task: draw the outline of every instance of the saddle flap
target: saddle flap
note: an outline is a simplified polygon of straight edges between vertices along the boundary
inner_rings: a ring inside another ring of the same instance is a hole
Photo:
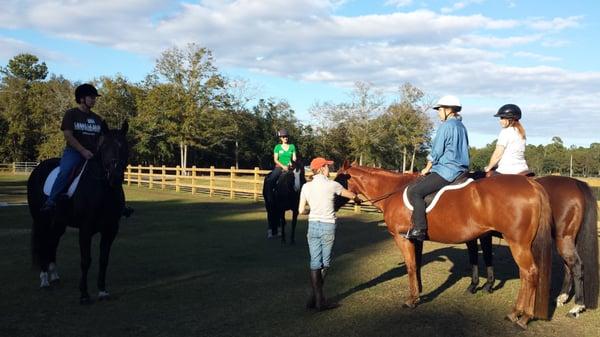
[[[429,213],[436,205],[439,199],[444,192],[450,190],[455,190],[463,188],[475,180],[471,178],[467,178],[462,182],[458,184],[453,184],[447,185],[442,188],[436,192],[429,195],[425,198],[425,202],[427,207],[426,209],[426,213]],[[405,207],[412,211],[413,207],[408,199],[407,192],[410,185],[404,189],[403,196],[403,200]]]
[[[74,193],[76,189],[82,174],[87,164],[87,159],[83,164],[75,168],[70,176],[69,180],[71,181],[68,189],[67,190],[66,195],[70,198]],[[58,166],[53,169],[47,177],[44,183],[43,191],[46,196],[49,196],[55,181],[60,171],[60,167]]]

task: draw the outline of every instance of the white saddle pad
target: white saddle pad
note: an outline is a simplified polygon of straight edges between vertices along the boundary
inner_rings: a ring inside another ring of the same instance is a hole
[[[50,195],[52,187],[57,177],[61,167],[57,167],[51,171],[46,180],[44,184],[43,191],[46,196]],[[87,164],[87,160],[86,160],[79,174],[75,178],[69,187],[66,194],[69,198],[72,196],[76,189],[81,176],[84,171]]]
[[[445,191],[452,190],[461,189],[469,184],[474,181],[472,178],[468,178],[465,182],[455,185],[449,185],[445,186],[436,193],[430,205],[426,209],[426,213],[428,213],[434,208],[438,201],[440,197]],[[412,211],[413,207],[408,199],[407,192],[408,187],[404,189],[403,196],[404,205],[410,210]]]

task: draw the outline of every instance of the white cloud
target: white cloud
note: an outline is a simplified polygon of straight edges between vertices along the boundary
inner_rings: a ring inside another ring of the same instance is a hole
[[[575,72],[557,67],[540,66],[539,62],[558,61],[555,57],[527,52],[519,49],[535,50],[540,46],[560,46],[569,42],[557,38],[555,33],[580,27],[585,17],[575,16],[550,18],[500,19],[484,15],[461,15],[441,14],[428,10],[352,16],[335,15],[335,9],[345,1],[309,0],[218,1],[206,0],[195,3],[136,0],[132,1],[110,0],[100,2],[89,0],[78,1],[76,7],[71,0],[37,1],[29,0],[3,2],[3,10],[0,14],[0,28],[39,31],[46,34],[152,56],[171,46],[194,42],[212,49],[220,67],[245,68],[254,71],[297,80],[329,83],[343,87],[351,87],[356,80],[368,81],[393,93],[401,83],[408,81],[433,94],[452,92],[471,100],[539,101],[547,105],[542,107],[530,105],[528,118],[541,122],[546,118],[564,118],[558,106],[572,113],[600,119],[600,113],[589,104],[599,104],[600,72]],[[14,55],[13,51],[33,48],[22,41],[1,38],[0,55]],[[507,56],[527,58],[539,65],[530,67],[510,66]],[[482,2],[465,0],[454,4],[446,13]],[[408,0],[390,0],[385,3],[393,7],[408,4]],[[572,126],[580,134],[586,134],[589,123]],[[532,124],[527,132],[543,135],[543,130]],[[48,55],[48,51],[30,49],[37,54]]]
[[[10,59],[18,54],[25,53],[36,55],[40,60],[44,61],[57,61],[68,62],[70,59],[63,54],[59,52],[53,51],[38,47],[32,45],[26,42],[17,39],[9,38],[4,37],[0,36],[0,46],[3,46],[0,49],[0,59]]]
[[[535,53],[527,52],[519,51],[521,52],[517,52],[513,53],[514,56],[523,58],[527,58],[535,60],[542,62],[552,62],[562,60],[559,57],[547,56]]]
[[[479,4],[483,2],[483,0],[462,0],[464,1],[457,2],[452,5],[453,6],[447,7],[443,7],[441,10],[442,13],[450,13],[463,9],[468,6],[472,4]]]
[[[411,0],[387,0],[385,3],[386,6],[392,6],[398,8],[405,7],[410,5],[414,2]]]
[[[452,39],[452,44],[463,46],[498,48],[503,48],[529,44],[540,40],[544,36],[540,34],[534,34],[534,35],[503,37],[472,35],[466,35]]]
[[[569,16],[571,17],[562,18],[558,17],[551,20],[546,20],[534,18],[529,21],[528,25],[534,29],[544,31],[558,31],[570,28],[580,27],[580,22],[583,18],[583,16]]]

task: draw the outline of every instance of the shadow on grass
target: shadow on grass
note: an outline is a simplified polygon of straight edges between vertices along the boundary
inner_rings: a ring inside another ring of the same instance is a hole
[[[467,250],[454,247],[445,247],[428,252],[423,254],[423,266],[432,262],[440,262],[449,261],[452,265],[448,272],[448,278],[434,290],[428,293],[421,295],[421,304],[431,302],[445,291],[451,288],[462,279],[470,276],[471,271],[468,261],[468,254]],[[508,280],[519,279],[519,275],[518,268],[512,257],[510,250],[507,246],[499,245],[494,245],[494,260],[496,281],[493,290],[498,291],[503,288]],[[333,297],[337,301],[341,302],[345,298],[350,296],[358,292],[371,288],[388,281],[408,275],[406,266],[402,261],[397,267],[393,268],[373,279],[351,288]],[[554,302],[560,291],[560,287],[564,270],[560,257],[554,253],[551,282],[549,317],[552,317],[556,308]],[[470,292],[469,294],[465,288],[465,296],[471,296]],[[477,290],[482,291],[483,285]],[[484,277],[487,275],[480,275]]]

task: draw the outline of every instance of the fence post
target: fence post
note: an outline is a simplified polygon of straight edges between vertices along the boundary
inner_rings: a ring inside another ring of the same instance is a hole
[[[16,166],[17,168],[16,162],[13,162],[13,174],[16,174]]]
[[[181,166],[177,165],[175,171],[176,169],[176,192],[180,192],[180,167]]]
[[[141,185],[141,165],[138,165],[137,168],[137,186],[140,187]]]
[[[230,199],[234,199],[235,195],[234,188],[235,167],[231,166],[230,169]]]
[[[254,201],[258,201],[258,192],[259,174],[259,169],[260,168],[256,167],[254,169]]]
[[[209,196],[212,197],[214,193],[214,188],[215,168],[214,166],[210,166],[210,170],[209,187]]]
[[[152,189],[153,187],[153,165],[150,165],[149,168],[149,174],[148,179],[149,189]]]
[[[165,188],[166,173],[166,169],[165,165],[162,165],[161,176],[161,189],[164,190]]]
[[[196,167],[194,164],[191,169],[192,171],[191,185],[192,185],[191,189],[191,193],[194,194],[195,194],[196,189],[195,185],[196,171]]]
[[[131,184],[131,167],[130,163],[127,167],[127,186],[130,186]]]
[[[361,213],[361,206],[355,203],[354,206],[354,213]]]

